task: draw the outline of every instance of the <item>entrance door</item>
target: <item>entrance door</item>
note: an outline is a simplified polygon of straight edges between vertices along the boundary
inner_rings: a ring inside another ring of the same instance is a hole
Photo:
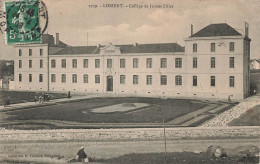
[[[113,76],[107,76],[107,91],[108,91],[112,92],[113,90]]]

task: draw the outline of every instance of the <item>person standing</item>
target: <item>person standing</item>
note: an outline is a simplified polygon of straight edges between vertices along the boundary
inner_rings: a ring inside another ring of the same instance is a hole
[[[78,151],[77,156],[78,154],[78,161],[81,162],[85,162],[85,160],[87,157],[86,152],[85,154],[84,148],[82,145],[81,147]]]

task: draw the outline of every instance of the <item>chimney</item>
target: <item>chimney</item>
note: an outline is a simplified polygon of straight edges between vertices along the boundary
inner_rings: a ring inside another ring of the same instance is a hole
[[[56,45],[60,44],[59,43],[59,33],[56,33]]]
[[[134,47],[136,47],[138,44],[139,43],[134,43]]]
[[[249,35],[249,25],[246,21],[245,23],[245,36],[248,37]]]
[[[193,25],[191,23],[191,35],[193,35]]]

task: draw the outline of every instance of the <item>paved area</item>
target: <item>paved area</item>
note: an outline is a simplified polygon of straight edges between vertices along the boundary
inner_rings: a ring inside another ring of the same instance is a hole
[[[201,125],[203,127],[223,127],[228,126],[229,123],[234,119],[239,117],[239,116],[255,106],[260,105],[260,95],[254,95],[240,102],[239,104],[215,117]]]

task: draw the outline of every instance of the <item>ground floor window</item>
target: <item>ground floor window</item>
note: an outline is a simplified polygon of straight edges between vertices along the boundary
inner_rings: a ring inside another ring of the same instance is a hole
[[[215,86],[215,76],[211,76],[211,86]]]
[[[193,76],[193,86],[197,86],[197,76]]]
[[[72,76],[72,83],[77,83],[77,76],[78,75],[74,74]]]
[[[166,75],[162,75],[161,78],[161,85],[167,85],[167,76]]]
[[[56,75],[55,74],[51,74],[51,82],[56,82]]]
[[[120,84],[125,84],[125,75],[120,75]]]
[[[83,76],[83,81],[84,83],[88,83],[88,75],[86,74],[84,75]]]
[[[41,74],[39,74],[39,82],[43,82],[43,75]]]
[[[230,87],[234,87],[235,85],[235,80],[234,76],[230,76],[229,79],[229,81]]]
[[[148,85],[152,85],[152,75],[147,75],[146,80],[146,84]]]
[[[22,74],[19,74],[19,82],[22,82]]]
[[[61,81],[62,83],[66,83],[66,74],[62,74],[61,77],[62,80]]]
[[[100,75],[95,75],[95,82],[96,84],[100,83]]]
[[[138,75],[133,75],[133,84],[138,84]]]
[[[182,76],[178,75],[176,76],[175,77],[175,85],[182,85]]]

